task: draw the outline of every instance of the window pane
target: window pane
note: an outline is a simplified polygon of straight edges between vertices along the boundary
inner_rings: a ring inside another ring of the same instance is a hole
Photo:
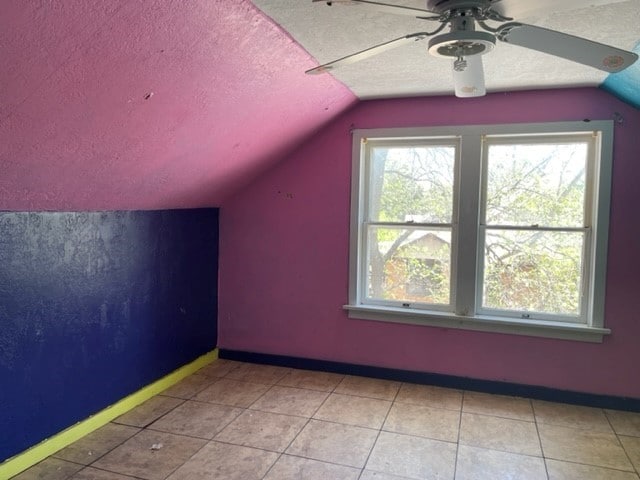
[[[484,262],[483,307],[487,308],[537,312],[553,314],[580,315],[580,290],[584,233],[568,232],[496,230],[487,230],[486,235]]]
[[[488,154],[486,222],[489,225],[529,225],[575,227],[584,226],[585,171],[588,148],[587,143],[572,143],[570,144],[544,144],[490,145]]]
[[[452,215],[455,147],[450,145],[440,146],[423,146],[385,148],[379,147],[372,148],[370,165],[369,216],[370,221],[403,222],[412,221],[426,223],[451,223]]]
[[[367,298],[377,300],[392,300],[446,305],[450,303],[450,281],[451,231],[447,229],[412,229],[369,227],[368,234],[369,245],[367,263]]]

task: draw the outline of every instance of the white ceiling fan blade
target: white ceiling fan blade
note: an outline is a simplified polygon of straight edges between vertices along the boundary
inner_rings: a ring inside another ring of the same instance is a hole
[[[531,1],[523,0],[500,0],[492,6],[492,10],[497,12],[504,16],[520,20],[525,19],[530,16],[547,15],[557,12],[566,11],[618,3],[622,2],[626,0],[542,0]]]
[[[482,56],[480,55],[473,55],[464,58],[467,67],[462,70],[453,69],[455,95],[460,98],[484,96],[486,94]]]
[[[368,10],[372,10],[380,12],[409,16],[416,18],[439,19],[441,15],[437,12],[405,6],[388,4],[369,0],[312,0],[313,3],[320,2],[326,3],[328,6],[333,4],[340,5],[359,6]]]
[[[423,32],[415,33],[389,41],[361,51],[341,58],[337,60],[327,63],[306,71],[305,74],[318,74],[327,72],[336,68],[351,64],[371,57],[406,44],[422,40],[427,37],[427,34]]]
[[[571,35],[540,27],[513,22],[501,25],[496,34],[497,38],[507,43],[516,45],[546,53],[612,73],[620,71],[634,63],[638,58],[637,54],[614,47]]]

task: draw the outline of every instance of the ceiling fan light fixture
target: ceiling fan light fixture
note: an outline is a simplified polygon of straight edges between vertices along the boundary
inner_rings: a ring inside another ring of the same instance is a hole
[[[495,46],[495,36],[489,33],[480,31],[455,31],[432,37],[429,42],[428,52],[432,55],[437,57],[454,58],[475,56],[476,55],[483,55],[492,51]]]
[[[457,98],[480,97],[486,95],[482,57],[478,55],[463,59],[459,59],[454,62],[453,69],[454,91]]]

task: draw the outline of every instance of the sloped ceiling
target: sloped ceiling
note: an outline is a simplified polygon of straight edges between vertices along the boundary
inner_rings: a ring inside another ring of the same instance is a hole
[[[266,14],[248,0],[147,0],[143,2],[116,0],[97,2],[82,0],[1,0],[0,9],[0,210],[84,210],[181,208],[219,205],[233,192],[260,174],[337,115],[364,97],[451,94],[450,71],[430,66],[423,47],[384,54],[371,64],[357,64],[337,76],[307,76],[302,72],[320,63],[407,31],[406,19],[314,4],[309,0],[253,0]],[[536,63],[509,45],[500,45],[502,53],[486,63],[489,90],[600,84],[604,75],[582,70],[568,75],[563,61]],[[614,4],[578,14],[564,13],[531,22],[630,48],[640,37],[640,0],[627,0]],[[635,72],[630,79],[632,90],[640,79]],[[393,0],[398,2],[423,4],[424,0]],[[586,24],[580,18],[596,19]]]
[[[177,208],[219,205],[228,194],[260,173],[308,135],[356,101],[354,94],[330,76],[319,79],[302,74],[316,63],[299,45],[247,0],[132,1],[120,0],[97,2],[82,0],[2,0],[0,10],[0,210],[80,210]]]

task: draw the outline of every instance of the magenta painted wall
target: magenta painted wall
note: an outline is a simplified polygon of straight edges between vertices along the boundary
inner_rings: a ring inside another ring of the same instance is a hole
[[[640,216],[637,209],[640,202],[640,112],[597,88],[492,94],[482,98],[464,100],[447,97],[366,101],[348,111],[272,170],[221,205],[219,344],[221,348],[312,358],[543,386],[583,392],[640,398],[640,347]],[[615,111],[622,115],[625,123],[615,127],[614,175],[607,283],[606,323],[614,333],[598,344],[348,319],[341,306],[347,302],[351,125],[360,128],[612,119]]]
[[[0,11],[0,210],[74,210],[155,209],[216,206],[228,195],[272,165],[304,139],[357,100],[349,90],[330,76],[311,78],[302,72],[318,64],[307,53],[248,0],[131,1],[115,0],[100,2],[81,0],[47,1],[1,0]]]

